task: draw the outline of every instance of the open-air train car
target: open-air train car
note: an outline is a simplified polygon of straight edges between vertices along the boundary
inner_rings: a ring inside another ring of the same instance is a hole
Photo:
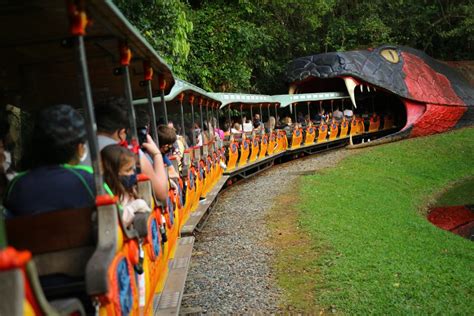
[[[181,234],[186,235],[192,233],[207,211],[215,201],[216,196],[227,180],[223,175],[226,158],[224,145],[214,137],[214,129],[219,127],[219,108],[220,102],[204,90],[183,80],[176,79],[176,83],[164,99],[154,98],[155,106],[162,115],[161,123],[172,123],[185,144],[189,143],[189,147],[185,146],[182,157],[170,157],[176,169],[180,172],[181,180],[180,186],[182,191],[183,213],[181,224]],[[135,107],[147,104],[148,99],[138,99],[133,102]]]
[[[395,127],[393,119],[388,114],[382,118],[377,112],[363,113],[359,112],[351,105],[350,96],[346,93],[338,91],[328,92],[279,95],[259,95],[228,93],[209,93],[221,102],[221,107],[228,122],[234,120],[243,122],[248,117],[254,118],[254,114],[260,115],[261,125],[247,130],[242,126],[240,131],[229,129],[224,142],[227,148],[227,167],[225,174],[233,178],[245,178],[252,174],[259,172],[271,166],[277,160],[295,158],[302,154],[309,154],[358,142],[370,141],[393,131]],[[341,114],[345,109],[350,109],[351,116],[333,117],[334,110],[342,109]],[[283,125],[277,124],[284,116],[288,119],[294,119],[293,123]],[[326,116],[321,117],[322,113],[330,113]]]
[[[278,104],[270,95],[261,95],[230,93],[211,93],[210,95],[221,101],[220,109],[223,113],[223,119],[227,124],[225,134],[224,143],[227,148],[227,167],[224,173],[233,179],[237,174],[239,178],[246,178],[248,175],[257,173],[273,165],[273,161],[285,150],[287,146],[286,139],[281,136],[274,127],[265,128],[263,122],[265,117],[267,121],[271,117],[275,118]],[[240,130],[236,129],[235,126],[230,126],[233,120],[240,121]],[[259,117],[258,121],[253,120],[255,117]]]
[[[4,33],[0,61],[1,67],[2,105],[10,104],[30,113],[53,104],[69,104],[83,111],[87,124],[88,141],[96,189],[96,207],[85,210],[59,210],[45,214],[19,217],[5,221],[7,245],[0,230],[0,314],[11,315],[77,315],[96,311],[101,315],[178,313],[194,238],[180,236],[191,235],[212,205],[222,187],[235,179],[246,178],[271,166],[274,162],[349,144],[365,142],[399,131],[408,122],[406,111],[398,99],[371,85],[354,86],[354,82],[339,78],[325,80],[314,78],[292,82],[289,95],[259,95],[228,93],[210,93],[182,80],[174,79],[171,70],[110,1],[83,1],[35,0],[27,2],[0,4],[2,30],[13,30]],[[123,226],[116,199],[105,188],[99,169],[99,160],[93,103],[106,101],[110,96],[126,98],[132,135],[131,146],[135,148],[138,144],[135,111],[137,106],[144,106],[152,119],[151,134],[157,143],[157,116],[163,116],[163,123],[168,123],[171,117],[180,135],[192,144],[184,150],[182,160],[172,159],[179,172],[178,187],[170,188],[167,200],[159,201],[154,197],[150,181],[143,173],[139,177],[139,196],[147,201],[153,212],[140,216],[132,229]],[[260,117],[252,126],[241,131],[222,124],[236,119],[244,121],[244,111],[251,121],[257,113]],[[279,118],[284,116],[294,120],[293,124],[279,125]],[[216,128],[225,132],[223,141],[213,132]],[[61,276],[46,284],[45,279]]]
[[[88,145],[92,161],[96,191],[96,207],[88,210],[60,210],[36,215],[15,217],[6,221],[6,239],[9,245],[26,252],[15,252],[12,247],[1,249],[0,283],[1,293],[0,314],[11,315],[33,314],[40,315],[62,315],[90,313],[96,310],[100,315],[149,314],[157,308],[155,303],[164,285],[168,270],[168,260],[172,258],[178,243],[179,215],[175,201],[162,203],[153,198],[149,181],[145,176],[139,176],[139,195],[152,207],[152,212],[139,217],[134,228],[127,228],[122,224],[116,199],[105,188],[99,169],[99,160],[93,104],[109,97],[124,97],[128,104],[132,130],[131,145],[136,146],[137,142],[132,99],[166,94],[174,85],[173,74],[167,65],[110,1],[38,1],[10,2],[0,4],[2,31],[1,69],[2,104],[11,104],[31,113],[50,105],[67,104],[82,110],[86,119]]]

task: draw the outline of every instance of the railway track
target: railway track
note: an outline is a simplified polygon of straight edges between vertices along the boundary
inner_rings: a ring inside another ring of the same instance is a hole
[[[284,312],[285,301],[284,296],[277,284],[272,269],[272,262],[274,251],[271,246],[270,234],[265,219],[275,207],[284,207],[275,204],[276,199],[282,195],[297,194],[292,189],[299,176],[332,166],[345,157],[355,152],[343,149],[339,149],[277,165],[261,173],[257,176],[241,181],[222,192],[209,217],[208,222],[203,231],[195,234],[196,239],[180,312],[181,314],[212,313],[224,314],[233,313],[273,313]]]

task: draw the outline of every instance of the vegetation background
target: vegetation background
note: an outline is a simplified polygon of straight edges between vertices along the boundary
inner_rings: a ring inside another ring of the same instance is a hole
[[[443,60],[474,60],[474,0],[468,0],[250,0],[114,0],[127,18],[135,25],[158,52],[172,67],[177,76],[210,91],[221,92],[227,91],[269,94],[285,93],[284,71],[288,62],[297,57],[333,51],[360,49],[386,44],[404,45],[420,49],[434,57]]]

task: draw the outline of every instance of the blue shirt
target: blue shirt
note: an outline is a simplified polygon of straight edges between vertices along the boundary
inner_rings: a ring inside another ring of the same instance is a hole
[[[164,163],[166,167],[168,167],[172,166],[172,162],[171,161],[168,157],[167,154],[162,154],[163,159],[163,163]]]
[[[92,172],[85,167],[62,165],[53,165],[51,166],[43,166],[20,174],[13,180],[8,188],[4,204],[7,210],[7,216],[15,216],[30,215],[57,210],[93,207],[95,204],[95,188]]]

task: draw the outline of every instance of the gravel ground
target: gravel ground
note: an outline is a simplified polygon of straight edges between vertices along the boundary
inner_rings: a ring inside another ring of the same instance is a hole
[[[331,166],[354,151],[341,149],[296,160],[272,167],[268,170],[221,193],[203,232],[197,235],[181,309],[182,313],[209,313],[213,314],[246,313],[271,313],[282,312],[278,307],[284,305],[284,298],[272,274],[271,261],[274,251],[265,245],[270,233],[265,224],[265,214],[274,207],[274,201],[279,194],[288,192],[296,181],[299,175]]]

